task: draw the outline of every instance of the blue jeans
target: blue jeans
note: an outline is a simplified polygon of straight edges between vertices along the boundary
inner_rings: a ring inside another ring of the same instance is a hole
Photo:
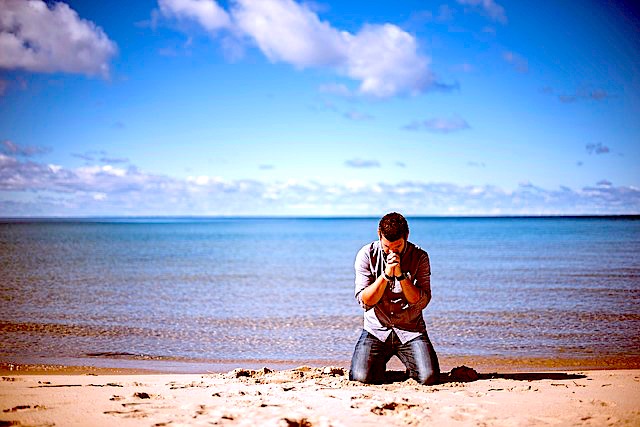
[[[349,380],[375,384],[383,382],[387,363],[395,354],[406,367],[410,377],[422,384],[428,385],[436,383],[439,379],[440,370],[436,353],[426,333],[407,342],[402,344],[393,330],[385,342],[381,341],[364,329],[354,349],[349,376]]]

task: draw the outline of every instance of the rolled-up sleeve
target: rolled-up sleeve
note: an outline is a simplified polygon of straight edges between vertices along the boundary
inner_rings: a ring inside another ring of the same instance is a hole
[[[371,309],[373,306],[366,305],[362,300],[362,291],[375,281],[375,274],[371,271],[370,254],[369,249],[370,245],[366,245],[357,253],[354,265],[355,273],[355,297],[359,304],[365,311]]]
[[[420,257],[415,274],[412,278],[413,284],[420,289],[420,297],[418,301],[411,305],[411,311],[420,312],[427,306],[431,299],[431,295],[430,280],[431,272],[429,258],[427,253],[423,252]]]

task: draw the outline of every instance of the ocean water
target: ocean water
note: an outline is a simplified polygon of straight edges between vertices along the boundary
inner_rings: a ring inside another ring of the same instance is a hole
[[[257,360],[299,363],[348,362],[362,325],[362,311],[354,299],[353,262],[357,249],[376,238],[377,219],[278,219],[124,218],[74,220],[0,221],[0,361],[23,363],[87,362],[96,359],[210,362],[218,363]],[[424,312],[430,337],[439,355],[450,356],[577,358],[640,355],[640,221],[639,217],[555,218],[409,218],[410,240],[427,250],[431,258],[433,299]]]

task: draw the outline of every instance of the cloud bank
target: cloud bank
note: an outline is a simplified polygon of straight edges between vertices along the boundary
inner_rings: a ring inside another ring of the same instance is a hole
[[[97,75],[109,77],[109,62],[118,50],[115,43],[110,40],[101,28],[89,21],[80,18],[77,13],[64,3],[58,2],[49,7],[43,0],[1,0],[0,6],[0,68],[11,69],[21,69],[37,72],[60,72],[84,74],[92,76]]]
[[[272,62],[283,62],[300,69],[311,67],[332,69],[336,74],[358,82],[357,94],[380,98],[384,98],[399,95],[415,95],[431,89],[440,89],[447,86],[437,82],[429,67],[430,59],[419,52],[418,42],[415,37],[393,24],[366,24],[356,33],[340,30],[320,18],[317,13],[305,5],[291,0],[233,0],[227,12],[215,0],[159,0],[159,8],[162,15],[171,19],[176,18],[192,20],[213,34],[226,29],[231,36],[252,43]],[[352,93],[348,88],[337,85],[343,93]]]
[[[409,215],[509,215],[596,214],[638,214],[640,210],[640,189],[634,187],[616,186],[604,179],[593,186],[575,190],[565,187],[550,191],[527,182],[512,191],[493,186],[466,186],[443,183],[412,181],[393,183],[380,182],[371,184],[357,181],[326,183],[296,180],[267,182],[252,180],[230,180],[209,176],[193,176],[182,179],[142,171],[134,166],[92,165],[71,169],[56,165],[36,162],[28,158],[0,154],[0,216],[7,217],[25,216],[210,215],[301,215],[305,216],[342,215],[376,215],[387,210],[400,210]]]

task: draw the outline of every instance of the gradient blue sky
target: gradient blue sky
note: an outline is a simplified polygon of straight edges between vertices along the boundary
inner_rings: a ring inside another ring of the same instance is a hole
[[[409,215],[640,214],[640,41],[637,13],[621,2],[468,0],[375,2],[370,1],[208,0],[169,0],[124,2],[0,0],[0,216],[174,215],[379,215],[393,209]]]

